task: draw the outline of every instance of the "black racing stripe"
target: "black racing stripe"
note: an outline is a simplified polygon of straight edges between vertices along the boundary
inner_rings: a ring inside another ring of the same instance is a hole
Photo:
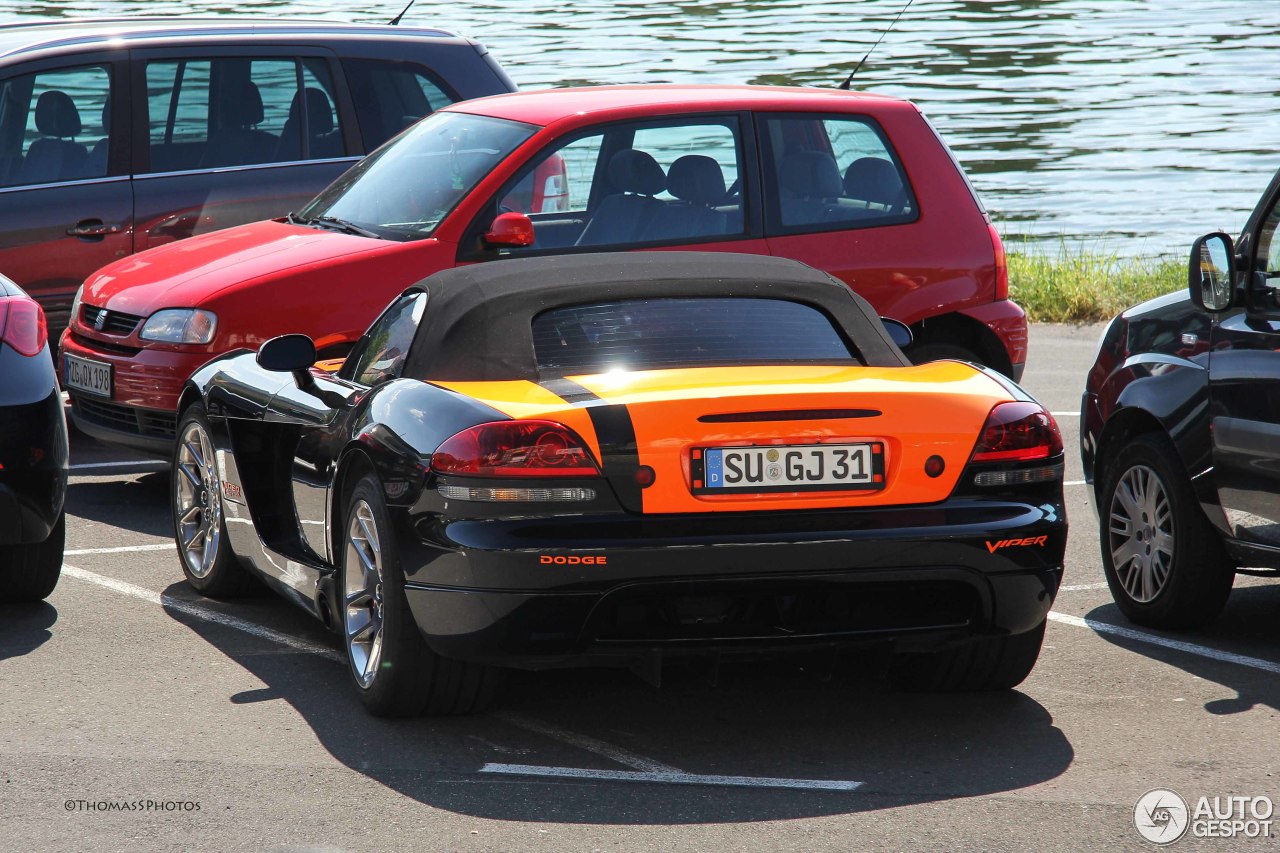
[[[643,506],[642,489],[636,481],[636,473],[640,463],[634,426],[625,405],[605,403],[599,396],[585,387],[567,378],[541,380],[538,384],[572,405],[586,408],[595,430],[601,453],[603,472],[623,507],[630,511],[641,512]]]
[[[538,382],[540,386],[560,397],[568,403],[577,406],[593,402],[599,402],[600,398],[593,392],[577,383],[564,378],[542,380]]]
[[[601,450],[604,472],[624,509],[635,512],[643,512],[643,490],[636,480],[636,474],[640,464],[636,436],[630,415],[624,404],[590,406],[587,410],[593,424]]]

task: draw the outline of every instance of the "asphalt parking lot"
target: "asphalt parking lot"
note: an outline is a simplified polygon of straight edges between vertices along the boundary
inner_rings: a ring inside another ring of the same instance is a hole
[[[1209,628],[1173,637],[1130,627],[1110,602],[1097,555],[1097,532],[1076,455],[1079,393],[1101,329],[1035,326],[1025,385],[1057,414],[1065,436],[1071,537],[1066,577],[1036,671],[1017,691],[994,695],[927,696],[892,693],[879,676],[878,661],[811,658],[670,668],[659,690],[622,671],[516,674],[496,711],[472,718],[388,722],[367,716],[353,695],[333,637],[300,611],[266,591],[235,603],[205,602],[183,583],[168,530],[167,473],[157,464],[74,437],[66,567],[47,605],[0,608],[0,849],[595,850],[1142,849],[1132,818],[1137,799],[1152,788],[1171,788],[1193,805],[1200,796],[1280,796],[1280,744],[1275,736],[1280,697],[1280,583],[1242,577],[1223,616]],[[1178,849],[1269,849],[1275,839],[1186,838]]]

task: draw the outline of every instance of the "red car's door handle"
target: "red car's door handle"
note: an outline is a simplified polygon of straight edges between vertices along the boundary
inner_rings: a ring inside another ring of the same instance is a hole
[[[121,232],[124,227],[118,224],[105,224],[101,220],[92,219],[81,221],[66,230],[67,236],[82,237],[100,237]]]

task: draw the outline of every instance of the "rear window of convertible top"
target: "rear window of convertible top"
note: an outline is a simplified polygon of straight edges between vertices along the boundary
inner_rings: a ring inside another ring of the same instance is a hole
[[[540,373],[558,376],[689,367],[802,363],[863,363],[826,314],[812,307],[787,300],[755,298],[698,298],[692,297],[630,300],[557,308],[535,316],[532,325],[534,347]]]

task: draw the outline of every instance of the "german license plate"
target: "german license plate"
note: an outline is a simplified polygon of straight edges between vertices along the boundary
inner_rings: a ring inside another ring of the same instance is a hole
[[[110,398],[112,394],[112,369],[110,364],[85,359],[70,355],[64,355],[65,369],[65,381],[68,388],[72,388],[90,394]]]
[[[879,442],[844,444],[751,446],[745,447],[705,448],[694,451],[694,491],[699,493],[782,492],[844,490],[877,490],[885,487],[884,444]],[[703,465],[696,465],[699,455]]]

